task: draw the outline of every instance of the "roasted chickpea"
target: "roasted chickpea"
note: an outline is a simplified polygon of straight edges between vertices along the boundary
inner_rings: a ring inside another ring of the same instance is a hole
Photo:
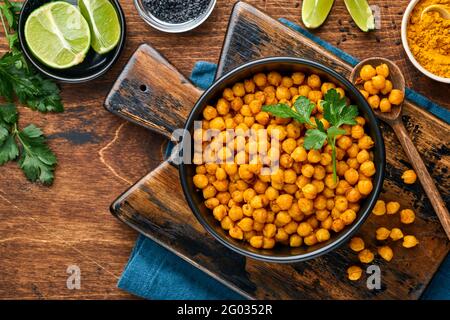
[[[390,72],[387,64],[383,63],[376,67],[376,71],[377,75],[380,75],[386,78],[388,77]]]
[[[289,223],[292,219],[290,215],[285,211],[280,211],[278,214],[277,212],[274,223],[277,227],[282,227]]]
[[[417,176],[414,170],[408,170],[404,172],[401,178],[402,178],[405,184],[414,184],[416,182],[417,178]]]
[[[315,233],[316,238],[318,242],[324,242],[329,240],[330,238],[330,234],[328,230],[323,228],[319,228]]]
[[[391,215],[397,213],[400,208],[400,204],[397,202],[388,202],[386,206],[386,213]]]
[[[308,86],[312,88],[313,89],[318,89],[320,88],[322,83],[320,77],[318,75],[312,74],[307,78],[307,82]]]
[[[360,76],[362,80],[366,81],[372,79],[377,74],[376,70],[373,66],[369,65],[365,65],[361,68],[360,72]]]
[[[391,109],[391,104],[387,98],[383,98],[380,103],[379,108],[380,106],[380,111],[385,113],[390,112],[392,108]]]
[[[362,180],[358,181],[357,187],[360,193],[365,196],[369,195],[372,192],[373,188],[373,184],[371,180]]]
[[[360,172],[364,175],[368,177],[369,177],[373,176],[376,172],[375,166],[373,162],[371,161],[366,161],[362,163],[360,167]]]
[[[307,222],[303,222],[298,225],[297,232],[299,236],[304,237],[308,236],[312,234],[313,230],[312,226],[308,223]]]
[[[194,184],[197,188],[202,189],[206,188],[209,182],[207,176],[206,176],[203,174],[198,174],[194,176],[193,179]]]
[[[304,147],[300,146],[301,147],[296,147],[293,151],[291,155],[292,159],[297,162],[302,162],[307,160],[308,154]],[[311,174],[310,178],[312,176]]]
[[[377,200],[377,201],[372,211],[373,214],[379,216],[381,216],[385,214],[386,213],[386,209],[385,202],[382,200]]]
[[[253,213],[253,217],[254,221],[258,222],[259,223],[265,223],[267,219],[267,214],[268,216],[267,210],[263,208],[258,208],[260,209],[254,209]]]
[[[277,229],[275,225],[270,223],[268,224],[266,224],[263,229],[263,233],[264,237],[268,238],[272,238],[276,235]]]
[[[343,180],[339,180],[336,189],[336,194],[341,195],[343,195],[347,193],[352,188],[348,183],[347,181]]]
[[[211,185],[209,185],[203,189],[203,198],[207,199],[212,198],[217,194],[217,190]]]
[[[224,98],[229,101],[231,101],[235,98],[232,89],[228,88],[226,88],[225,90],[224,88],[223,94],[223,98]]]
[[[390,235],[391,231],[388,229],[384,227],[381,227],[376,230],[376,239],[382,241],[387,239]]]
[[[317,90],[313,90],[308,93],[308,99],[313,102],[316,103],[322,99],[323,95],[321,91]]]
[[[251,237],[249,242],[251,246],[258,249],[262,248],[263,244],[263,236],[255,236]]]
[[[366,100],[369,98],[369,93],[365,90],[361,89],[359,90]]]
[[[308,164],[303,165],[301,171],[303,176],[308,177],[306,178],[311,178],[313,176],[314,172],[314,168],[311,164],[307,163]]]
[[[363,250],[365,248],[365,244],[362,238],[358,237],[353,237],[350,241],[349,245],[351,250],[356,251],[354,252],[359,252]]]
[[[341,212],[344,212],[348,207],[348,202],[346,198],[342,196],[337,196],[334,201],[335,205],[335,208]]]
[[[243,231],[237,226],[235,226],[230,229],[229,230],[229,234],[232,238],[240,240],[243,240],[243,236],[244,238]]]
[[[249,204],[245,204],[242,206],[243,214],[248,217],[252,217],[253,215],[254,210]]]
[[[380,98],[377,94],[370,96],[367,100],[372,109],[378,109],[380,105]]]
[[[355,185],[358,182],[359,176],[358,172],[355,169],[351,168],[347,170],[344,175],[345,180],[351,185]]]
[[[220,203],[218,199],[216,198],[211,198],[209,199],[204,202],[206,207],[211,210],[212,210],[216,207],[219,206]]]
[[[386,80],[385,85],[385,87],[380,91],[383,95],[387,95],[392,91],[393,87],[393,85],[391,81],[390,80]]]
[[[244,217],[242,208],[238,206],[235,206],[229,209],[228,215],[232,221],[237,221],[243,218]]]
[[[250,218],[246,217],[244,218],[238,222],[237,226],[243,231],[246,232],[252,231],[253,227],[253,220]]]
[[[276,241],[283,242],[288,240],[289,238],[289,236],[283,228],[278,228],[275,237]]]
[[[345,91],[343,88],[339,87],[335,89],[338,94],[339,94],[340,98],[344,98],[346,96]]]
[[[370,80],[371,81],[366,81],[363,86],[365,91],[366,91],[370,94],[368,95],[377,95],[379,94],[379,90],[375,88],[372,81]],[[369,98],[370,100],[370,97]]]
[[[315,199],[317,195],[318,191],[316,186],[313,184],[306,184],[302,189],[303,195],[308,199]]]
[[[381,75],[377,75],[372,78],[372,83],[375,89],[381,90],[384,89],[386,81],[386,79],[385,77]]]
[[[281,84],[282,78],[281,74],[273,71],[274,72],[270,72],[267,77],[269,84],[273,86],[279,86]]]
[[[244,83],[244,87],[246,92],[249,93],[254,93],[256,89],[256,86],[254,81],[252,80],[245,80]]]
[[[366,150],[361,150],[356,157],[357,161],[361,164],[369,160],[370,160],[370,155],[368,151]]]
[[[298,235],[294,234],[290,236],[289,241],[289,245],[292,247],[300,247],[302,245],[303,241],[303,239]]]
[[[356,218],[356,212],[351,209],[348,209],[342,213],[340,217],[340,218],[344,223],[346,225],[350,225]]]
[[[356,188],[350,188],[346,193],[346,197],[348,201],[352,203],[356,203],[356,202],[360,201],[361,197],[361,195],[360,191]]]
[[[313,149],[308,152],[307,159],[310,163],[319,163],[321,161],[322,157],[321,158],[321,153],[317,150],[316,150]]]
[[[361,139],[364,135],[364,128],[360,125],[356,125],[352,127],[351,131],[351,135],[353,139]]]
[[[296,140],[292,138],[288,138],[282,142],[282,150],[287,153],[290,154],[296,149],[297,145]]]
[[[245,90],[244,84],[242,83],[236,83],[233,87],[232,89],[234,96],[240,97],[244,97],[246,93]]]
[[[362,269],[358,266],[352,266],[347,269],[348,279],[352,281],[356,281],[360,279],[362,275]]]
[[[257,73],[253,78],[253,80],[258,87],[265,87],[267,84],[267,78],[265,74],[263,73]]]
[[[288,233],[290,235],[296,233],[298,227],[298,223],[294,221],[291,221],[283,227],[287,234]]]
[[[335,232],[337,233],[343,230],[345,226],[345,225],[344,221],[339,218],[333,221],[331,229]]]
[[[419,242],[415,236],[411,235],[407,235],[403,237],[403,242],[402,246],[406,248],[410,248],[414,247],[419,244]]]
[[[385,260],[389,262],[390,261],[391,261],[394,255],[393,250],[388,246],[383,246],[378,248],[378,254]]]
[[[314,207],[314,203],[312,200],[304,198],[300,198],[298,201],[298,205],[300,209],[300,211],[306,215],[309,215],[313,213]]]
[[[401,91],[397,89],[393,89],[390,93],[388,98],[390,103],[394,105],[400,105],[404,100],[404,93]]]
[[[304,238],[304,243],[308,246],[312,246],[316,244],[317,244],[318,241],[315,234],[311,234],[313,235],[310,235]]]
[[[293,84],[297,85],[297,86],[302,84],[303,83],[305,78],[305,74],[301,72],[296,72],[292,74],[292,76]]]
[[[415,218],[415,214],[413,210],[409,209],[405,209],[400,211],[400,219],[403,224],[411,224],[414,222]]]
[[[234,225],[234,223],[229,216],[225,216],[221,221],[221,227],[225,230],[230,230]]]
[[[394,241],[396,241],[402,239],[404,235],[400,228],[393,228],[390,233],[390,238]]]
[[[370,250],[366,249],[365,249],[360,252],[359,251],[358,257],[361,263],[369,264],[370,263],[374,260],[374,255]]]

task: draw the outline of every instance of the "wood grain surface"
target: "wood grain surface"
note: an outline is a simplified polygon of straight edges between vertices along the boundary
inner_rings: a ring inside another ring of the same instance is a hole
[[[163,138],[131,124],[107,112],[102,106],[106,96],[131,54],[144,42],[150,43],[187,77],[197,60],[218,61],[231,9],[235,0],[219,0],[211,17],[198,29],[179,35],[167,34],[151,29],[139,17],[131,0],[121,0],[128,26],[127,45],[119,62],[103,77],[87,84],[77,85],[62,85],[66,113],[42,115],[20,107],[22,127],[33,122],[43,129],[59,159],[55,185],[49,188],[29,183],[14,162],[0,168],[0,299],[106,299],[134,298],[115,287],[136,238],[135,233],[109,215],[109,205],[122,191],[160,163]],[[353,25],[342,1],[337,1],[330,16],[322,27],[314,33],[360,59],[379,54],[397,61],[404,72],[409,86],[449,109],[448,86],[433,81],[423,76],[408,62],[400,43],[400,24],[403,13],[409,1],[369,0],[381,10],[381,29],[365,35]],[[299,21],[301,1],[283,0],[253,0],[249,2],[277,18],[284,17],[295,21]],[[79,265],[82,273],[81,290],[68,290],[66,286],[66,270],[69,265]],[[0,27],[0,52],[5,52],[7,47],[3,32]],[[398,168],[405,168],[405,160],[399,151]],[[409,131],[417,130],[415,122],[407,121]],[[416,204],[427,207],[424,199]]]
[[[208,235],[194,218],[183,197],[173,197],[173,194],[182,194],[176,170],[168,163],[164,163],[133,187],[114,204],[114,212],[123,221],[229,285],[246,296],[257,299],[418,299],[450,248],[450,244],[428,200],[423,198],[423,188],[418,184],[412,185],[408,191],[399,174],[393,172],[400,169],[396,162],[400,153],[404,154],[396,137],[387,133],[391,128],[382,124],[387,152],[387,172],[382,198],[388,200],[398,197],[402,208],[413,208],[417,216],[413,226],[401,226],[398,216],[380,217],[371,215],[358,233],[365,241],[367,248],[374,250],[383,243],[374,240],[376,228],[383,226],[391,227],[400,226],[404,233],[417,235],[421,245],[412,251],[402,248],[399,243],[394,243],[395,257],[389,264],[378,258],[374,263],[382,269],[382,290],[368,290],[365,281],[352,283],[346,279],[346,268],[358,262],[355,254],[345,245],[338,250],[310,261],[283,265],[256,261],[231,252]],[[332,66],[349,78],[352,68],[300,34],[292,31],[253,7],[241,2],[235,7],[226,38],[217,77],[245,62],[267,56],[281,55],[298,56]],[[448,186],[449,176],[446,170],[450,165],[447,136],[450,127],[411,103],[406,103],[404,109],[411,117],[410,121],[416,124],[417,130],[409,133],[418,147],[429,151],[431,145],[437,148],[433,157],[425,156],[426,163],[436,169],[434,176],[441,186],[441,191],[448,200],[450,195]],[[120,88],[126,87],[125,96],[121,97],[123,90],[112,90],[115,97],[111,102],[113,107],[129,97],[130,83],[147,83],[150,92],[160,91],[159,86],[154,90],[148,77],[129,72],[150,60],[155,51],[143,46],[135,55],[121,77]],[[150,106],[151,111],[141,123],[158,122],[174,103],[170,100],[167,106],[161,104]],[[129,102],[121,111],[139,116],[140,103],[135,106]],[[290,275],[289,285],[279,274]],[[177,91],[176,84],[167,84],[168,88]],[[184,105],[191,103],[185,99],[178,103]],[[175,72],[167,78],[178,78]],[[235,267],[226,268],[227,263]],[[140,63],[135,59],[143,59]]]

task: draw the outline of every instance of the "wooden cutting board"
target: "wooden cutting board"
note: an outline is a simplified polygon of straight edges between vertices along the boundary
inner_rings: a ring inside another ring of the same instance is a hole
[[[396,256],[389,264],[378,258],[373,262],[380,267],[382,275],[380,290],[368,290],[365,276],[358,283],[347,280],[346,270],[350,265],[358,264],[356,255],[346,246],[314,260],[293,264],[276,264],[262,262],[243,257],[221,245],[210,236],[196,220],[184,199],[177,169],[167,162],[163,163],[124,194],[111,206],[113,214],[127,224],[165,247],[187,261],[248,298],[257,299],[415,299],[419,298],[450,249],[450,244],[419,183],[412,185],[404,185],[400,178],[403,171],[409,167],[408,161],[392,130],[387,125],[380,123],[385,138],[388,164],[382,199],[400,201],[402,208],[413,208],[417,215],[416,222],[410,226],[401,226],[406,233],[416,235],[420,242],[418,247],[408,250],[401,247],[401,241],[392,244]],[[169,137],[173,129],[183,127],[183,121],[201,93],[157,52],[148,45],[143,45],[136,52],[117,81],[105,103],[107,109],[122,117],[165,135]],[[218,77],[244,62],[267,56],[293,56],[316,60],[349,77],[351,66],[307,38],[287,27],[246,3],[240,2],[234,8],[219,64]],[[413,140],[432,174],[447,204],[450,200],[449,175],[448,170],[450,163],[448,134],[450,126],[408,101],[405,105],[403,119]],[[375,229],[380,226],[392,227],[400,225],[398,215],[378,217],[371,216],[359,231],[369,247],[376,250]]]

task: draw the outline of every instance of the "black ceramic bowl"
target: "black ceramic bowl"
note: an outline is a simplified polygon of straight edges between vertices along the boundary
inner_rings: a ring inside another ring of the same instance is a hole
[[[248,243],[231,238],[226,231],[221,228],[220,224],[213,216],[211,211],[205,207],[201,193],[197,192],[192,180],[195,173],[195,164],[183,164],[179,166],[180,176],[183,190],[188,203],[199,222],[222,244],[238,253],[248,257],[269,262],[286,263],[303,261],[317,257],[337,248],[344,243],[358,230],[369,215],[376,202],[383,184],[385,169],[385,147],[381,132],[374,114],[364,98],[356,87],[341,75],[329,68],[314,62],[302,59],[285,57],[274,57],[250,62],[235,69],[214,83],[201,97],[190,114],[185,128],[190,135],[185,134],[184,139],[192,139],[194,121],[201,119],[203,108],[219,98],[224,89],[257,73],[261,72],[276,71],[290,73],[297,71],[308,73],[316,73],[324,80],[332,82],[345,89],[348,97],[359,106],[359,112],[366,120],[366,130],[375,142],[373,153],[377,172],[374,178],[374,188],[371,194],[361,202],[361,208],[355,221],[338,234],[333,235],[329,241],[310,247],[291,248],[286,246],[277,245],[274,249],[269,250],[252,248]],[[194,154],[193,149],[190,154]]]
[[[22,9],[20,13],[18,34],[21,47],[26,57],[40,72],[49,77],[62,82],[71,83],[80,83],[92,80],[106,73],[118,59],[125,45],[126,31],[126,24],[124,14],[118,0],[110,0],[117,12],[121,28],[121,37],[117,46],[107,54],[101,55],[97,53],[91,48],[88,53],[84,61],[79,65],[66,69],[55,69],[42,64],[32,53],[29,49],[26,42],[24,32],[25,24],[29,15],[35,10],[41,6],[52,0],[26,0],[23,5]],[[77,0],[67,0],[65,1],[76,5]]]

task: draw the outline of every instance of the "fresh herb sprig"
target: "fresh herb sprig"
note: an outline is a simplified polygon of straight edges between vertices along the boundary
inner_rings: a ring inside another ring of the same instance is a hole
[[[18,14],[22,4],[5,0],[0,5],[0,19],[10,50],[0,58],[0,96],[8,102],[0,106],[0,166],[10,161],[18,160],[18,164],[30,181],[38,181],[48,185],[52,184],[54,177],[54,172],[57,162],[56,157],[46,144],[46,140],[41,130],[32,124],[20,130],[18,125],[19,117],[17,108],[13,103],[15,98],[26,107],[42,112],[60,112],[64,110],[58,86],[49,79],[45,79],[28,64],[19,46],[16,30],[18,25]]]
[[[346,133],[346,131],[339,128],[343,125],[357,125],[356,118],[358,115],[358,107],[354,105],[347,106],[346,98],[341,98],[338,92],[334,89],[331,89],[325,94],[324,99],[321,103],[324,111],[323,116],[330,123],[330,127],[326,129],[321,121],[314,117],[314,124],[311,120],[311,115],[315,106],[310,100],[303,96],[298,98],[293,105],[295,111],[287,104],[265,105],[262,110],[280,118],[292,118],[300,123],[309,125],[311,128],[306,131],[304,143],[304,148],[308,150],[314,149],[318,150],[322,148],[326,140],[332,150],[333,172],[333,176],[335,183],[337,180],[336,157],[336,140],[338,136]]]

